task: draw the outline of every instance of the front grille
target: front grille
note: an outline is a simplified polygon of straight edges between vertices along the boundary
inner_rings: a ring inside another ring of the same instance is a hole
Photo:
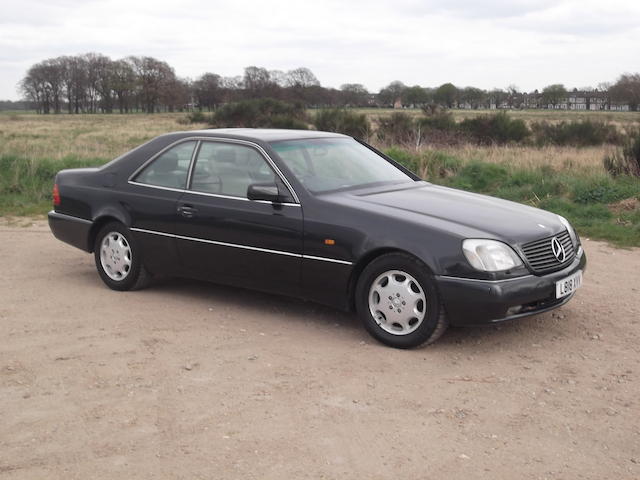
[[[546,273],[562,269],[568,265],[575,258],[575,249],[570,236],[567,230],[557,235],[548,237],[525,244],[522,248],[524,255],[532,270],[536,273]],[[552,241],[554,237],[557,239],[564,248],[566,256],[564,262],[560,262],[553,253]]]

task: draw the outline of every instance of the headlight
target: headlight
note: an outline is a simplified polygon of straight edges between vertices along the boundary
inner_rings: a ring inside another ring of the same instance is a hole
[[[566,228],[571,238],[573,245],[576,246],[578,245],[577,235],[574,229],[571,225],[567,219],[562,216],[558,215],[558,217],[560,221]]]
[[[513,249],[503,242],[485,239],[467,239],[463,241],[463,253],[471,265],[478,270],[489,271],[502,271],[522,265],[522,261]]]

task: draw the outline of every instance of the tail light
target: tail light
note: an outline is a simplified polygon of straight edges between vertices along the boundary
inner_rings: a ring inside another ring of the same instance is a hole
[[[54,184],[53,189],[53,205],[55,206],[59,206],[61,202],[61,200],[58,185],[56,184]]]

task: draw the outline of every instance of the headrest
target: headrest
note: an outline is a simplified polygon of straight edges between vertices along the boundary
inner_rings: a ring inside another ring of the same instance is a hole
[[[159,173],[165,172],[169,172],[177,169],[179,159],[178,154],[174,151],[169,151],[162,155],[162,157],[156,162],[155,171]]]
[[[222,163],[235,163],[236,161],[236,153],[234,149],[230,148],[226,148],[218,151],[216,156],[218,160]]]

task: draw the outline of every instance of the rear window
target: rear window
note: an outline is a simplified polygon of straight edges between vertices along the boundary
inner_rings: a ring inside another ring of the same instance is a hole
[[[196,141],[188,141],[179,144],[164,152],[143,169],[136,177],[134,181],[140,183],[168,188],[185,189],[186,187],[188,172],[194,149],[197,143]]]

